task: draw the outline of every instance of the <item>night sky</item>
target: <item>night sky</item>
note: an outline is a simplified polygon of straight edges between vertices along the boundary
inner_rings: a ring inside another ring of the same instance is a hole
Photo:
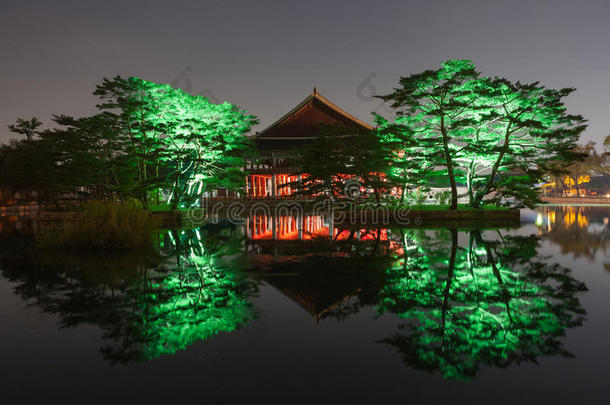
[[[0,1],[0,143],[10,138],[6,126],[19,117],[37,116],[49,126],[51,114],[85,115],[93,112],[96,100],[90,93],[103,76],[138,76],[151,81],[176,84],[194,94],[203,92],[213,100],[229,101],[261,118],[259,130],[281,116],[310,93],[314,85],[325,96],[345,110],[368,122],[380,102],[370,97],[372,93],[382,94],[391,90],[400,76],[438,67],[440,61],[452,58],[472,58],[482,74],[526,82],[539,81],[550,87],[575,87],[579,90],[567,99],[569,112],[582,114],[591,121],[582,141],[600,141],[610,133],[610,0],[584,1],[549,0],[545,1],[358,1],[167,1]]]

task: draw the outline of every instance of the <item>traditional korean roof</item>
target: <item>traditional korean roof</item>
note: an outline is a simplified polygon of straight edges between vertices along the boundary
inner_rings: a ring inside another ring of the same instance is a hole
[[[259,147],[265,149],[286,149],[303,143],[316,137],[320,124],[333,125],[339,125],[370,130],[371,126],[341,109],[324,97],[314,87],[313,92],[291,110],[261,132],[257,133],[253,138]]]

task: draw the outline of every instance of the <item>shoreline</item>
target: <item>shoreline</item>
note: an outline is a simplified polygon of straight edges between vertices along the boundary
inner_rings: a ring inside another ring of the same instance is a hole
[[[579,205],[606,206],[606,205],[610,206],[610,198],[606,197],[540,197],[544,204],[540,205],[548,205],[552,204],[559,205]]]

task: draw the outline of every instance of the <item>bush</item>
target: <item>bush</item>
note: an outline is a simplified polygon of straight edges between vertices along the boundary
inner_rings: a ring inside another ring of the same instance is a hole
[[[452,195],[450,190],[445,190],[438,192],[436,195],[437,201],[438,199],[439,204],[443,205],[448,204],[450,203]]]
[[[119,203],[109,203],[94,201],[86,204],[84,213],[80,220],[74,223],[65,223],[58,229],[45,232],[40,236],[39,243],[41,247],[55,248],[117,251],[131,249],[146,249],[152,247],[152,233],[159,225],[157,221],[138,204],[133,202]]]

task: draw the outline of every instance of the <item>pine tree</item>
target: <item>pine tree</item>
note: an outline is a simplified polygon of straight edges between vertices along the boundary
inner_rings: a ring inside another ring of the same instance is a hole
[[[462,153],[463,144],[472,134],[476,116],[476,104],[480,97],[477,91],[479,85],[479,74],[470,60],[451,60],[442,63],[441,68],[400,78],[399,85],[393,92],[380,98],[391,103],[391,107],[396,110],[397,116],[392,129],[397,130],[400,135],[394,135],[392,140],[402,138],[408,140],[398,152],[403,154],[402,163],[397,167],[407,167],[418,172],[423,177],[439,170],[447,177],[451,191],[451,202],[450,209],[457,209],[458,199],[457,185],[460,174],[457,161]],[[376,117],[377,121],[383,124],[390,124],[382,118]],[[379,134],[387,134],[386,126],[382,126]],[[409,164],[408,159],[413,159],[418,163]],[[405,176],[405,183],[409,182]]]
[[[481,149],[472,148],[469,152],[474,156],[486,156],[486,162],[492,163],[482,179],[476,181],[474,195],[471,205],[477,209],[486,200],[497,204],[504,200],[518,206],[531,206],[538,201],[536,184],[542,181],[550,170],[550,166],[560,162],[569,162],[579,158],[573,152],[580,135],[586,127],[583,116],[568,114],[562,100],[574,91],[573,87],[559,90],[549,89],[536,82],[531,84],[513,83],[505,79],[496,78],[490,82],[487,106],[489,113],[482,115],[480,124],[487,136],[494,141],[484,145]]]

